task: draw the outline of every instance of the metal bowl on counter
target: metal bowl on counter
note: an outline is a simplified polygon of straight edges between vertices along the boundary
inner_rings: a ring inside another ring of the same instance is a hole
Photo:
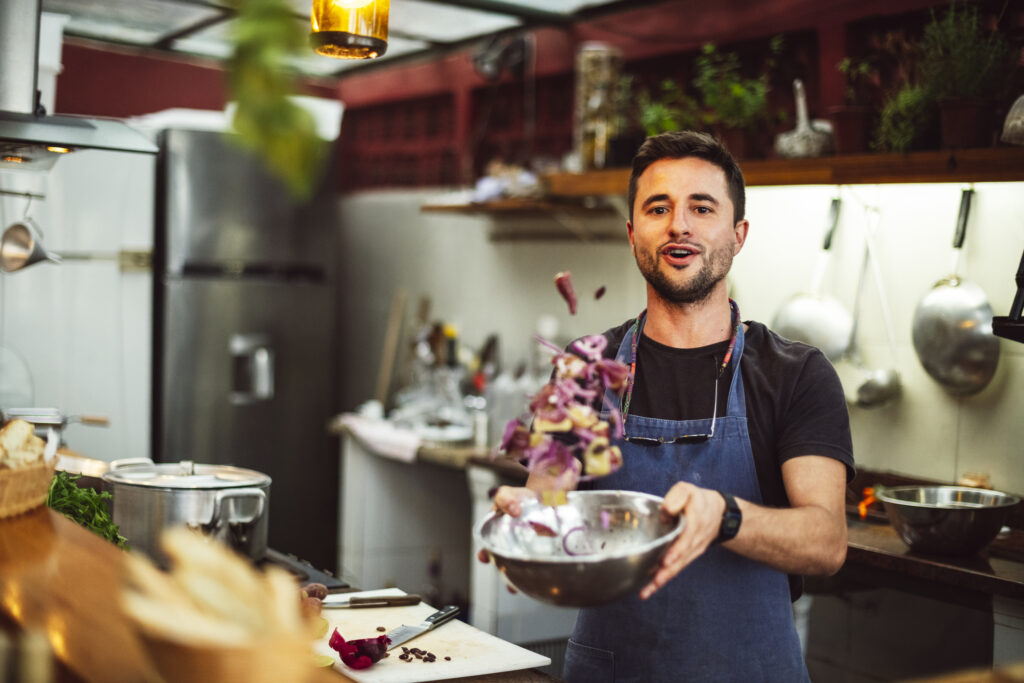
[[[991,490],[957,486],[902,486],[889,488],[876,487],[875,495],[883,504],[890,521],[904,542],[913,550],[927,553],[964,556],[975,554],[988,545],[997,535],[1005,522],[1009,510],[1021,501],[1018,496]]]
[[[661,519],[660,508],[662,498],[644,493],[625,491],[578,491],[569,493],[567,504],[551,508],[538,501],[523,501],[521,515],[515,518],[494,510],[474,530],[475,538],[508,582],[517,590],[540,601],[560,606],[587,607],[608,603],[638,592],[649,580],[668,547],[686,525],[683,517],[666,522]]]

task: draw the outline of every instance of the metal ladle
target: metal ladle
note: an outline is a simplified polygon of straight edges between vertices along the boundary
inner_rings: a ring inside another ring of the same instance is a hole
[[[873,266],[872,270],[884,309],[886,329],[895,359],[895,348],[879,271],[872,255],[871,238],[866,227],[864,254],[858,279],[853,310],[852,325],[846,351],[836,366],[837,371],[841,376],[848,403],[867,408],[881,406],[900,394],[901,390],[901,381],[898,372],[891,368],[874,369],[866,365],[862,359],[857,341],[857,332],[862,311],[867,272],[869,265]]]
[[[900,375],[894,367],[872,370],[857,390],[857,405],[864,407],[873,407],[883,405],[900,394],[902,387]],[[866,224],[865,231],[866,260],[871,266],[882,310],[883,321],[894,366],[898,364],[894,331],[886,294],[873,244],[873,229],[869,218]],[[874,209],[866,208],[869,217]]]

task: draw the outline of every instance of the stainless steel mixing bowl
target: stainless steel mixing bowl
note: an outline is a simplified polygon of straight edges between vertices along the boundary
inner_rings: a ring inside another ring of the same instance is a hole
[[[890,488],[876,487],[875,496],[882,501],[892,524],[906,544],[916,551],[948,555],[972,555],[985,547],[996,537],[1004,523],[1009,509],[1021,501],[1018,496],[990,490],[956,486],[901,486]]]
[[[556,507],[545,506],[538,501],[524,502],[521,516],[513,517],[494,511],[482,520],[474,530],[475,537],[508,582],[517,590],[538,600],[559,606],[586,607],[608,603],[638,591],[650,578],[670,543],[680,534],[686,522],[683,517],[666,522],[660,518],[661,497],[630,491],[578,491],[569,493],[567,504]]]

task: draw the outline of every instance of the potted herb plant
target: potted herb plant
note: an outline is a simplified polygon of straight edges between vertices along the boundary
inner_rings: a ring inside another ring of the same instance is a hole
[[[675,130],[693,129],[698,127],[700,123],[698,103],[694,98],[686,94],[676,81],[669,79],[664,79],[654,94],[645,88],[638,93],[638,120],[645,134],[649,136]]]
[[[919,75],[920,45],[918,41],[908,38],[903,31],[889,31],[877,40],[877,64],[881,81],[889,84],[881,106],[878,123],[871,146],[875,150],[902,153],[912,149],[932,146],[937,136],[937,113],[933,91],[921,82]]]
[[[862,153],[867,151],[872,113],[872,109],[869,105],[870,92],[877,86],[878,74],[870,57],[859,59],[847,57],[838,62],[837,68],[845,77],[844,104],[830,109],[829,113],[833,125],[835,148],[836,154]]]
[[[771,118],[767,104],[769,88],[768,71],[774,63],[774,57],[781,49],[781,38],[773,38],[770,45],[771,55],[765,62],[766,68],[757,77],[746,77],[742,74],[739,56],[734,52],[720,52],[713,42],[705,44],[696,60],[693,84],[700,95],[701,121],[713,130],[735,156],[742,158],[758,155],[760,146],[754,138],[754,133],[759,130],[763,131]]]
[[[879,124],[876,133],[874,146],[876,150],[902,153],[908,151],[922,138],[922,133],[928,130],[934,117],[934,99],[928,89],[923,86],[908,83],[894,91],[886,101],[881,111]]]
[[[1011,68],[1007,41],[998,31],[983,29],[976,6],[953,3],[940,17],[932,12],[931,19],[925,27],[921,41],[920,75],[922,84],[927,87],[938,104],[940,118],[941,144],[945,148],[982,147],[992,145],[994,136],[993,114],[996,99],[1000,94]]]
[[[627,73],[619,79],[615,92],[615,106],[616,114],[614,132],[609,142],[609,165],[615,167],[628,166],[646,136],[690,127],[696,119],[695,115],[691,117],[686,114],[688,100],[675,82],[668,79],[664,80],[654,94],[647,88],[642,88],[635,93],[635,78]]]

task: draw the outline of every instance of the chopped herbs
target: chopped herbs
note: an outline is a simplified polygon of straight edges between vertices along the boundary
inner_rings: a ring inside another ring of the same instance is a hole
[[[106,502],[113,498],[109,492],[98,492],[90,488],[77,486],[76,480],[81,476],[58,471],[51,482],[46,502],[47,506],[81,525],[123,549],[127,549],[127,541],[119,532],[118,526],[114,524]]]

